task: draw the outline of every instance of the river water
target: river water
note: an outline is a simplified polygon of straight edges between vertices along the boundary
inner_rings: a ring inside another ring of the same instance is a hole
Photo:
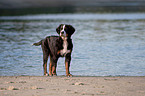
[[[88,76],[145,76],[145,13],[115,13],[111,14],[107,13],[101,14],[97,13],[83,14],[76,13],[72,14],[43,14],[35,15],[13,16],[0,16],[0,76],[19,76],[23,75],[36,76],[43,76],[42,57],[42,51],[40,46],[32,46],[33,43],[38,41],[44,38],[49,35],[58,35],[55,30],[61,23],[66,24],[70,24],[74,26],[76,30],[72,37],[74,46],[70,70],[73,75]],[[65,69],[64,58],[60,58],[58,62],[57,73],[59,75],[65,75]]]

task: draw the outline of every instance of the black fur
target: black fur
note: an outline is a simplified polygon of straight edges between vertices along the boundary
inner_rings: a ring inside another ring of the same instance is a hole
[[[56,75],[56,71],[57,63],[59,57],[65,57],[66,74],[67,76],[71,76],[71,75],[69,71],[70,64],[71,58],[71,54],[73,47],[71,36],[74,33],[75,29],[70,25],[65,25],[65,30],[67,34],[67,39],[64,39],[66,40],[68,45],[67,46],[67,50],[69,50],[71,51],[65,54],[60,54],[60,51],[63,50],[63,45],[64,41],[61,36],[49,36],[42,40],[37,43],[32,44],[36,46],[37,46],[41,45],[43,53],[43,63],[44,71],[44,75],[48,75],[47,70],[47,62],[49,55],[50,57],[49,73],[50,76],[55,75]],[[61,24],[56,30],[58,34],[60,34],[60,30],[62,29],[63,24]]]
[[[71,36],[75,31],[75,29],[70,25],[66,25],[66,28],[65,29],[67,33],[69,36],[67,37],[71,37]],[[60,34],[60,30],[62,29],[64,24],[62,24],[57,28],[56,29],[57,33]]]

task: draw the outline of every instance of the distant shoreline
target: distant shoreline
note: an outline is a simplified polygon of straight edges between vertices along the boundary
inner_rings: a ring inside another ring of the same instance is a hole
[[[132,6],[138,7],[142,7],[144,6],[145,8],[145,0],[14,0],[10,2],[9,0],[1,0],[0,3],[0,9],[6,9],[11,8],[9,9],[24,8],[44,8],[59,7],[72,7],[76,8],[83,7],[98,7],[102,6],[103,7],[108,7],[106,6],[110,7],[112,6],[117,7],[121,6],[123,7],[127,6],[128,7],[134,7]]]
[[[37,14],[46,13],[44,14],[51,13],[86,13],[84,12],[91,13],[96,13],[101,12],[99,13],[110,12],[145,12],[145,0],[114,0],[110,1],[106,0],[70,0],[67,1],[63,0],[43,0],[43,3],[42,0],[13,0],[13,2],[9,2],[6,0],[2,0],[4,1],[0,1],[0,6],[1,16],[4,15],[16,15],[33,14]]]

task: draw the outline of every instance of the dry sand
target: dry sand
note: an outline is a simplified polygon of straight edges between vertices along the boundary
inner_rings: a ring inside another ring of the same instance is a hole
[[[0,79],[0,96],[145,96],[145,77],[66,77],[60,76],[54,77],[34,76],[7,76],[5,77],[1,76]]]

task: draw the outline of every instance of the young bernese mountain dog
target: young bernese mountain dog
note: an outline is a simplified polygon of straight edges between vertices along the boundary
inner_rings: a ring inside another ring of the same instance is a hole
[[[54,76],[58,75],[56,73],[57,62],[59,57],[65,57],[65,64],[66,72],[66,76],[73,76],[70,74],[69,67],[70,67],[71,55],[73,47],[71,36],[75,31],[74,27],[70,25],[62,24],[57,28],[56,29],[56,30],[59,35],[60,36],[49,36],[42,40],[37,43],[32,44],[36,46],[37,46],[41,45],[43,53],[43,63],[44,75],[48,76],[47,69],[47,65],[48,57],[50,57],[49,72],[49,76]]]

